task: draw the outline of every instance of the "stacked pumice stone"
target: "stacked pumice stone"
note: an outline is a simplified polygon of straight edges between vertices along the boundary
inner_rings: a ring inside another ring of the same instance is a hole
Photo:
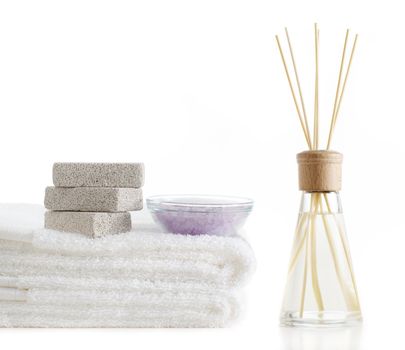
[[[107,235],[128,232],[132,227],[130,211],[135,211],[143,209],[143,202],[142,187],[144,183],[144,165],[140,163],[55,163],[53,167],[53,186],[46,188],[44,204],[48,210],[45,214],[45,228],[60,231],[85,234],[92,237],[99,237]]]

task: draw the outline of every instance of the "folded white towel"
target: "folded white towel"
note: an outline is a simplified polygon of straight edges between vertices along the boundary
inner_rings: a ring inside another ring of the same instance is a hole
[[[33,305],[29,305],[19,302],[0,302],[0,327],[34,327],[57,328],[61,327],[72,328],[116,327],[125,328],[186,328],[195,327],[199,328],[216,327],[223,327],[229,320],[222,314],[216,314],[215,310],[198,308],[173,307],[169,308],[166,305],[154,307],[150,305],[142,306],[119,307],[103,306],[66,306],[44,305],[37,304]]]
[[[254,255],[248,243],[240,237],[198,236],[189,236],[161,233],[156,225],[150,222],[135,226],[133,232],[96,239],[77,234],[60,232],[38,228],[43,219],[41,211],[34,205],[15,206],[11,205],[0,205],[0,275],[16,276],[24,274],[30,276],[49,274],[67,277],[88,276],[104,278],[133,277],[140,279],[160,279],[166,281],[202,281],[206,283],[215,283],[222,286],[231,287],[243,285],[254,269],[255,263]],[[25,224],[24,231],[18,231],[23,220]],[[31,235],[31,243],[26,243],[28,231]],[[13,214],[9,217],[2,212],[5,206],[5,212]],[[18,213],[23,219],[19,220]]]
[[[254,255],[248,243],[241,237],[187,236],[162,233],[149,219],[142,216],[134,219],[135,229],[130,233],[96,239],[72,233],[64,233],[43,229],[43,208],[35,205],[0,205],[0,288],[0,322],[0,326],[25,327],[217,327],[225,325],[239,314],[239,303],[236,296],[238,290],[247,280],[255,266]]]
[[[182,291],[181,288],[176,289],[143,288],[140,284],[137,289],[130,290],[78,289],[60,289],[30,288],[25,290],[9,287],[0,289],[0,319],[8,320],[0,323],[0,327],[132,327],[151,327],[155,324],[160,327],[223,327],[239,315],[241,305],[237,295],[233,292],[211,290],[197,291]],[[34,319],[38,323],[32,323]]]
[[[235,289],[220,289],[217,285],[208,283],[191,283],[188,281],[180,281],[170,282],[159,280],[144,280],[133,278],[96,278],[91,276],[87,277],[77,277],[69,278],[51,275],[45,276],[27,276],[22,275],[17,277],[5,276],[0,275],[0,288],[13,288],[22,290],[38,288],[45,289],[80,290],[88,289],[92,290],[109,291],[119,290],[122,291],[133,291],[156,292],[164,290],[175,292],[206,293],[211,293],[213,290],[219,293],[226,291],[232,292]]]

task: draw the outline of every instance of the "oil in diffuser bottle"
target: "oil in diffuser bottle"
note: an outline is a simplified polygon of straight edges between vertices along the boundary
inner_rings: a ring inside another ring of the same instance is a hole
[[[339,192],[341,188],[341,172],[342,154],[331,151],[307,151],[298,154],[297,158],[299,166],[299,184],[302,196],[298,219],[289,266],[287,281],[281,313],[281,324],[290,326],[307,325],[346,325],[361,322],[361,312],[353,268],[348,244]]]

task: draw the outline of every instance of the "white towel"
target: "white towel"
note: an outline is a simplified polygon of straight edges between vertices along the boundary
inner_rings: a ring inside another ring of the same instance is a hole
[[[255,263],[253,252],[245,240],[239,237],[187,236],[162,233],[151,221],[143,216],[134,218],[135,229],[129,233],[97,239],[71,233],[64,233],[43,229],[43,208],[35,205],[0,205],[0,288],[0,326],[26,327],[217,327],[225,325],[239,314],[238,291],[252,273]],[[85,305],[88,311],[74,312],[75,308]],[[100,320],[99,312],[107,316]],[[156,310],[148,314],[147,309]]]
[[[240,237],[198,236],[189,236],[161,233],[157,227],[152,223],[134,224],[135,228],[132,232],[98,239],[89,238],[83,235],[41,229],[43,214],[36,205],[15,206],[11,205],[0,205],[0,275],[13,276],[13,272],[17,275],[25,274],[30,276],[43,275],[44,271],[53,275],[72,277],[79,275],[104,278],[133,277],[141,279],[161,279],[165,281],[187,281],[192,280],[218,284],[219,286],[232,287],[243,285],[251,274],[255,264],[253,252],[247,242]],[[19,231],[21,222],[24,222],[24,231]],[[27,244],[28,232],[31,236],[31,242]]]
[[[63,327],[70,328],[78,328],[82,327],[89,328],[99,327],[138,328],[191,328],[223,327],[230,320],[220,314],[218,315],[210,309],[202,309],[195,308],[191,309],[182,307],[178,308],[174,307],[167,308],[167,306],[153,307],[149,305],[137,307],[136,306],[126,307],[108,306],[98,307],[93,306],[79,307],[75,306],[35,305],[34,306],[16,302],[0,302],[0,327],[34,327],[57,328]]]
[[[178,322],[183,322],[182,327],[202,327],[205,319],[205,327],[219,327],[224,325],[237,317],[239,312],[239,301],[230,293],[199,293],[160,291],[150,292],[141,290],[136,292],[79,290],[48,289],[30,289],[26,291],[20,291],[14,288],[0,288],[0,295],[8,298],[0,302],[0,314],[7,316],[19,317],[22,321],[26,316],[30,319],[34,318],[46,320],[51,319],[60,319],[54,324],[43,324],[42,327],[79,327],[80,321],[98,321],[93,326],[111,327],[116,326],[122,327],[129,322],[137,322],[137,328],[142,325],[140,321],[147,315],[144,327],[150,327],[150,322],[160,322],[166,326],[178,326]],[[195,321],[188,325],[181,316],[179,320],[173,319],[173,315],[184,315],[187,319],[193,315]],[[8,326],[40,326],[42,324],[14,323]],[[70,323],[77,320],[79,323]],[[0,327],[5,325],[0,322]],[[11,299],[16,296],[16,300]]]
[[[5,276],[0,275],[0,288],[14,288],[22,290],[37,288],[49,289],[80,290],[85,290],[83,289],[110,291],[110,290],[155,292],[165,290],[173,292],[182,292],[205,293],[215,290],[219,293],[223,291],[232,291],[235,289],[220,289],[217,285],[208,283],[192,283],[184,281],[167,282],[160,280],[143,280],[132,278],[114,278],[114,279],[87,277],[78,277],[69,278],[58,276],[26,276],[22,275],[17,277]]]

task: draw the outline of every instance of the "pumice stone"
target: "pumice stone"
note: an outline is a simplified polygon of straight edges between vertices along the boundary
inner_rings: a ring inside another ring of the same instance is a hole
[[[94,238],[114,234],[129,232],[131,229],[131,217],[130,213],[105,213],[83,212],[71,212],[47,211],[45,214],[45,228],[60,231],[84,234]]]
[[[57,211],[77,211],[100,212],[120,212],[142,210],[143,204],[142,189],[130,188],[96,187],[75,187],[71,188],[63,187],[46,187],[44,204],[46,209]]]
[[[139,188],[143,186],[144,182],[144,163],[54,163],[53,168],[53,182],[55,186],[60,187],[110,187]]]

